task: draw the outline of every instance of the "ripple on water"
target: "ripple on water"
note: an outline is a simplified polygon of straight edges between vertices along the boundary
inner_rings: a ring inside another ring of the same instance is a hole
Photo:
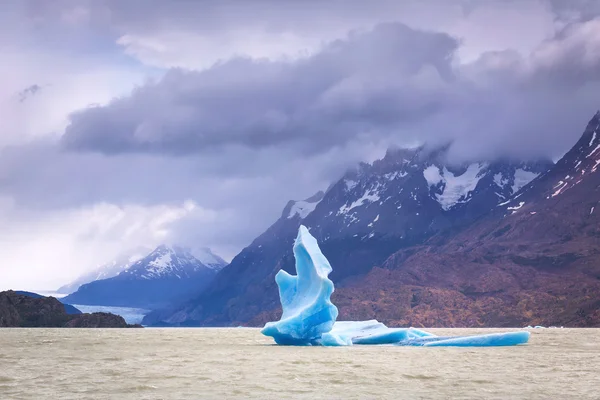
[[[418,374],[410,375],[412,374],[402,374],[402,377],[409,379],[424,380],[432,380],[437,379],[440,377],[430,375]]]

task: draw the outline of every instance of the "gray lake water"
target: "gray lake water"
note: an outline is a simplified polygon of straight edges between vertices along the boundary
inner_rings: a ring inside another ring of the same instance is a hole
[[[277,346],[255,329],[0,329],[0,399],[225,399],[233,398],[278,399],[518,399],[600,399],[600,329],[534,329],[528,345],[502,348],[435,348],[380,346],[358,346],[337,348]],[[503,329],[429,329],[432,333],[453,335],[498,332]]]

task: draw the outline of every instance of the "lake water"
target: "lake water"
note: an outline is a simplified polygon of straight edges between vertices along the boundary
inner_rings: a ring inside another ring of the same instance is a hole
[[[337,348],[276,346],[256,329],[230,329],[0,329],[0,399],[213,399],[236,398],[275,399],[363,399],[367,398],[412,399],[600,399],[600,329],[533,329],[529,345],[500,348],[435,348],[380,346],[358,346]],[[469,329],[429,329],[432,333],[453,335],[498,332],[503,330]]]

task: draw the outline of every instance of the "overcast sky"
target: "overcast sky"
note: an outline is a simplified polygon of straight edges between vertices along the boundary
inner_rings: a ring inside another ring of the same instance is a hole
[[[451,154],[456,161],[507,156],[526,158],[561,156],[574,142],[600,104],[600,2],[593,0],[344,0],[163,1],[154,0],[5,0],[0,3],[0,289],[53,289],[125,251],[141,245],[152,246],[165,242],[197,247],[206,245],[228,260],[278,218],[288,199],[303,199],[324,188],[356,162],[380,158],[388,146],[452,141]]]

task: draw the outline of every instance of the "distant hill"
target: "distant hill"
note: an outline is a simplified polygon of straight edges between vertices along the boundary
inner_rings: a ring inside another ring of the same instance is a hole
[[[133,327],[133,325],[128,325],[122,317],[110,313],[76,314],[68,314],[65,310],[65,306],[55,298],[39,296],[34,293],[9,291],[0,292],[0,327],[74,327],[97,328],[120,328]]]

